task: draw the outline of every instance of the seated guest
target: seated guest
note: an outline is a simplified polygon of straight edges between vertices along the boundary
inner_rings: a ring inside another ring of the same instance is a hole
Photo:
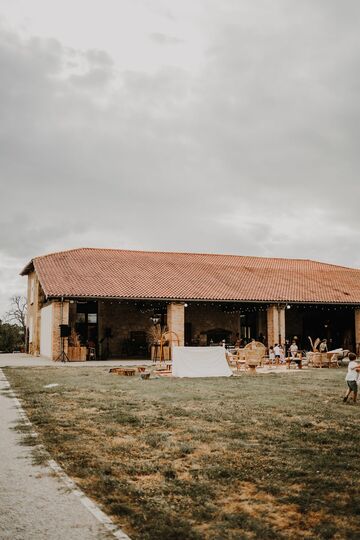
[[[295,341],[292,341],[292,343],[289,349],[291,355],[294,359],[297,355],[298,351],[298,347]]]
[[[242,345],[242,338],[240,338],[240,336],[238,332],[235,334],[234,347],[236,348],[240,348]]]
[[[256,341],[253,337],[251,340],[250,346],[251,344],[251,349],[254,349],[255,351],[256,347]]]

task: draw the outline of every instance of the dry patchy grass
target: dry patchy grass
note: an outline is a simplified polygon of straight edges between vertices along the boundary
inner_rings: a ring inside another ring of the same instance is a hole
[[[52,455],[77,482],[87,494],[97,500],[134,539],[150,540],[301,539],[351,539],[360,537],[358,488],[360,477],[358,453],[360,407],[340,403],[345,373],[341,370],[311,370],[289,374],[245,376],[235,378],[178,380],[164,379],[143,380],[113,376],[104,368],[66,368],[7,369],[6,373],[40,435],[40,439]],[[43,385],[56,382],[59,386],[47,389]]]

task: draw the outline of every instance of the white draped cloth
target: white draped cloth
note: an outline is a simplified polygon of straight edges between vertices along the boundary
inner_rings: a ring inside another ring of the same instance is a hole
[[[233,374],[228,364],[224,347],[184,347],[174,346],[172,350],[172,373],[174,377],[227,377]]]

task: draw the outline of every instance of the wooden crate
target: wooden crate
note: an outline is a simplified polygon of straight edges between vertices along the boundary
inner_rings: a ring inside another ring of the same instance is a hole
[[[68,349],[67,355],[69,359],[70,362],[79,362],[86,361],[87,357],[87,347],[77,346],[79,347],[69,346]]]
[[[152,345],[151,348],[151,359],[154,363],[160,359],[160,345]],[[170,361],[171,359],[171,347],[166,345],[162,347],[162,361]]]

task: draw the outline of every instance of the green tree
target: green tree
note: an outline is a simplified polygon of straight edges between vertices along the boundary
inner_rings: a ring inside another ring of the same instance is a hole
[[[24,335],[21,327],[17,325],[8,323],[2,323],[0,320],[0,352],[12,352],[15,350],[21,350],[24,346]]]

